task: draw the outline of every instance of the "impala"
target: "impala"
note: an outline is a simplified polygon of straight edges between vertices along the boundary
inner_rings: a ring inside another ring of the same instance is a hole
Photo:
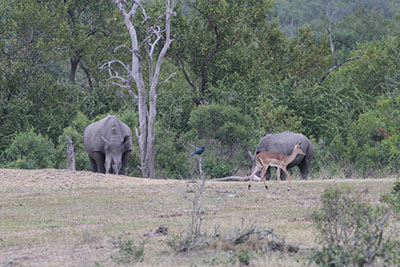
[[[273,152],[268,151],[260,153],[256,155],[256,164],[255,168],[253,172],[249,178],[250,184],[249,182],[248,188],[250,191],[253,175],[257,172],[262,168],[261,178],[263,182],[266,189],[268,190],[268,187],[266,183],[264,175],[267,170],[270,166],[277,167],[278,191],[279,191],[280,174],[281,170],[287,175],[288,183],[288,191],[290,191],[291,185],[289,172],[286,169],[287,165],[293,161],[298,154],[306,155],[305,154],[301,147],[301,143],[299,143],[294,146],[293,152],[289,155]]]

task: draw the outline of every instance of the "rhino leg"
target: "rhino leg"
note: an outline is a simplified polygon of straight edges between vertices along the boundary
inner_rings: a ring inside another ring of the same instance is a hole
[[[119,174],[124,175],[125,173],[125,169],[130,157],[131,151],[128,151],[124,152],[124,153],[122,157],[122,161],[121,168],[119,172]]]
[[[96,167],[96,171],[95,172],[105,173],[105,165],[104,167],[105,159],[105,155],[103,153],[99,152],[93,152],[93,153],[92,157],[94,162],[95,162]],[[92,159],[91,160],[91,166],[92,164]]]
[[[300,170],[301,174],[303,180],[306,180],[308,175],[309,169],[310,161],[306,156],[300,163],[298,166]]]
[[[97,166],[95,160],[91,157],[89,155],[90,163],[90,170],[93,172],[97,172]]]

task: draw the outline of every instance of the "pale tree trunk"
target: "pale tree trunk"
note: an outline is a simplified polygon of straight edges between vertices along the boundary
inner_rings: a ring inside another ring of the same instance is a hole
[[[165,29],[162,29],[160,25],[149,25],[148,18],[145,8],[139,0],[126,3],[131,1],[113,0],[120,10],[124,18],[124,23],[128,30],[132,47],[120,46],[115,49],[126,48],[131,52],[132,57],[131,64],[126,65],[121,61],[117,60],[113,60],[106,63],[101,67],[102,70],[107,69],[113,84],[127,89],[130,94],[138,102],[139,130],[136,128],[136,135],[138,139],[140,152],[142,177],[155,177],[155,153],[154,149],[155,143],[155,125],[157,112],[156,108],[157,102],[158,89],[160,85],[168,81],[174,74],[170,75],[163,83],[158,83],[160,73],[163,60],[168,49],[172,41],[170,37],[170,28],[171,18],[174,14],[173,12],[175,0],[165,0],[165,12],[156,21],[161,23],[160,18],[165,18]],[[145,19],[141,22],[146,26],[147,35],[144,40],[138,40],[135,25],[131,22],[139,9],[142,13]],[[143,57],[141,53],[143,53],[148,62],[149,70],[149,84],[147,93],[142,71],[143,66],[142,61]],[[164,44],[158,57],[154,60],[153,55],[156,46],[163,38]],[[126,71],[127,78],[120,77],[118,71],[112,68],[113,64],[117,64]],[[137,92],[132,88],[131,81],[135,82]],[[144,43],[145,48],[141,47]]]

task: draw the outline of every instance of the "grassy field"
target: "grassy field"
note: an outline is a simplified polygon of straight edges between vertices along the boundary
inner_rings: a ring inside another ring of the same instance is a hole
[[[313,228],[308,216],[320,203],[320,196],[325,188],[335,186],[353,188],[356,193],[368,189],[366,199],[373,203],[377,203],[381,195],[391,191],[394,179],[313,180],[307,181],[292,181],[292,191],[286,193],[286,181],[281,182],[281,192],[277,194],[275,181],[269,183],[272,192],[267,193],[261,182],[253,183],[252,190],[248,191],[246,182],[206,182],[202,212],[202,232],[210,236],[210,242],[216,242],[207,248],[184,253],[177,253],[168,244],[184,236],[189,227],[192,208],[191,195],[186,181],[141,179],[129,177],[60,170],[0,170],[0,265],[5,266],[114,266],[120,264],[143,266],[193,266],[228,265],[239,266],[239,257],[243,250],[232,245],[225,244],[221,239],[228,240],[233,239],[252,227],[258,230],[272,230],[284,238],[287,243],[301,248],[300,252],[295,254],[274,252],[263,254],[249,253],[250,263],[255,266],[301,266],[305,261],[310,249],[316,246]],[[134,250],[143,256],[142,261],[127,263],[127,257],[121,252],[122,244],[132,240]],[[161,225],[168,227],[168,234],[157,236],[151,234]],[[223,237],[218,241],[211,236]]]

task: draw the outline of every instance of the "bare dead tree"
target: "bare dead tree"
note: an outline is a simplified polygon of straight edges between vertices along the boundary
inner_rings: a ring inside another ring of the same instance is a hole
[[[156,110],[158,91],[161,85],[167,82],[175,73],[171,74],[165,81],[159,83],[159,77],[164,57],[172,42],[170,29],[171,19],[175,14],[174,12],[175,0],[165,0],[165,10],[162,15],[155,19],[154,26],[150,22],[150,17],[147,15],[145,7],[141,0],[129,1],[113,0],[119,9],[123,17],[125,25],[129,33],[130,39],[130,47],[123,45],[118,46],[114,51],[124,48],[128,50],[131,54],[131,62],[127,64],[120,60],[116,59],[107,62],[100,66],[101,70],[108,70],[110,80],[112,84],[125,89],[138,103],[139,123],[140,132],[136,127],[136,135],[138,139],[140,152],[142,177],[155,177],[155,154],[154,150],[155,140],[155,132]],[[146,27],[146,34],[143,40],[139,40],[136,29],[138,25],[134,25],[133,20],[139,10],[145,19],[140,23]],[[147,93],[145,80],[143,76],[143,59],[147,60],[148,70],[148,91]],[[163,45],[158,55],[155,54],[157,45]],[[122,69],[125,74],[119,74],[118,69]],[[136,88],[131,84],[134,80]]]

